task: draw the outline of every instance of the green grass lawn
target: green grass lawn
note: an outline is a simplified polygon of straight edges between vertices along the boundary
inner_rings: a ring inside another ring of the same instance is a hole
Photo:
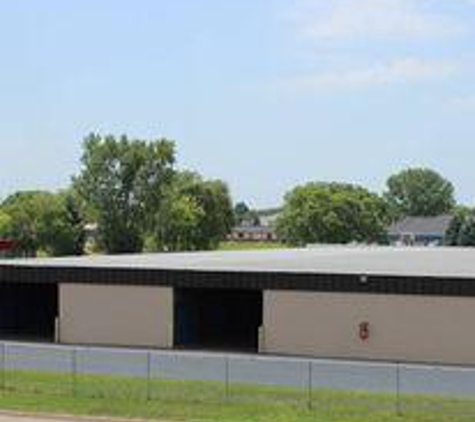
[[[389,394],[377,394],[316,390],[312,392],[311,409],[308,391],[298,389],[250,385],[231,385],[227,391],[223,383],[215,382],[151,380],[150,384],[145,380],[120,377],[82,375],[77,377],[47,373],[18,371],[5,373],[1,379],[0,408],[7,410],[16,410],[47,413],[63,413],[77,415],[112,416],[176,421],[243,422],[273,421],[280,422],[430,422],[462,422],[475,421],[475,400],[460,400],[441,397],[413,396],[402,396],[400,402],[402,417],[396,414],[396,396]]]
[[[276,242],[250,242],[252,241],[240,242],[227,241],[220,244],[220,250],[231,250],[229,251],[236,250],[234,251],[243,250],[256,250],[277,249],[281,249],[288,248],[288,246],[282,243]]]

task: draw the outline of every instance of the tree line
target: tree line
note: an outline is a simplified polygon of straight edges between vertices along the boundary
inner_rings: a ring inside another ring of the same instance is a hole
[[[84,140],[80,169],[66,189],[55,193],[44,191],[25,191],[12,194],[0,204],[0,236],[14,240],[21,255],[35,256],[39,253],[54,256],[84,254],[88,227],[94,227],[94,249],[104,253],[133,253],[145,251],[187,251],[216,249],[234,225],[250,218],[257,219],[257,214],[243,203],[238,203],[234,208],[228,187],[224,181],[207,179],[197,173],[176,168],[176,144],[168,139],[146,140],[91,134]],[[393,175],[387,181],[385,191],[381,196],[356,184],[313,182],[296,187],[285,195],[284,204],[276,223],[276,229],[281,239],[289,245],[299,246],[311,243],[385,243],[388,224],[406,216],[433,216],[449,213],[455,215],[445,241],[450,245],[475,246],[475,211],[456,204],[453,184],[433,170],[425,168],[412,168]]]
[[[234,223],[231,197],[227,185],[219,180],[207,180],[196,172],[177,170],[175,143],[166,139],[150,141],[92,134],[84,140],[80,172],[73,178],[70,187],[58,193],[35,191],[19,192],[8,197],[0,206],[0,237],[13,238],[21,255],[34,256],[40,253],[56,256],[65,255],[79,255],[84,252],[87,223],[94,225],[95,248],[99,251],[111,254],[147,251],[167,251],[215,249]]]
[[[312,182],[295,188],[286,195],[282,212],[277,221],[277,230],[281,238],[291,245],[300,246],[312,243],[387,243],[387,229],[390,224],[406,217],[429,217],[452,213],[454,217],[445,238],[446,244],[452,246],[475,246],[475,210],[456,204],[453,184],[434,170],[426,168],[410,168],[390,176],[386,183],[386,189],[381,196],[361,186],[341,183],[332,183]]]

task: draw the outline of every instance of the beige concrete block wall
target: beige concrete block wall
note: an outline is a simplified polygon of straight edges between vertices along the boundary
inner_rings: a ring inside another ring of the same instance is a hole
[[[475,321],[475,298],[389,295],[377,295],[330,293],[275,291],[265,291],[264,296],[264,352],[274,353],[304,355],[319,357],[354,358],[424,362],[440,362],[462,364],[475,364],[475,337],[472,332]],[[370,338],[365,342],[359,338],[359,324],[365,321],[369,322]]]
[[[103,285],[75,284],[61,284],[59,290],[59,341],[63,343],[75,343],[84,344],[130,346],[147,346],[164,348],[173,347],[173,289],[158,287]]]

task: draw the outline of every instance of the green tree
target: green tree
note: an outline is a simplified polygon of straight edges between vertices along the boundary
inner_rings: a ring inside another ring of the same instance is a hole
[[[176,175],[173,182],[155,216],[155,226],[151,233],[154,239],[154,243],[158,249],[169,251],[196,250],[207,250],[216,249],[223,238],[231,229],[234,219],[231,199],[228,188],[221,180],[206,180],[194,173],[184,172]]]
[[[468,207],[462,207],[458,206],[460,207],[456,207],[453,213],[453,218],[445,235],[444,243],[448,246],[458,246],[460,239],[460,235],[461,229],[467,217],[470,215],[471,211]]]
[[[23,192],[18,192],[8,197],[2,205],[3,210],[7,213],[10,218],[10,231],[7,235],[16,242],[16,249],[21,253],[28,256],[35,256],[41,245],[39,230],[40,220],[44,214],[43,209],[50,204],[48,193],[36,191],[27,191]],[[49,200],[44,200],[47,194]]]
[[[475,210],[465,207],[457,207],[450,225],[445,237],[445,244],[449,246],[475,246]]]
[[[245,202],[238,202],[234,207],[234,221],[236,225],[241,225],[248,217],[251,211],[251,210]]]
[[[475,215],[472,214],[469,218],[467,218],[462,227],[460,233],[459,246],[470,247],[475,247]]]
[[[387,182],[387,190],[384,195],[389,205],[394,218],[400,218],[406,216],[435,216],[451,212],[455,208],[454,189],[452,183],[433,170],[425,168],[412,168],[403,171],[390,177]]]
[[[164,200],[157,215],[157,224],[154,235],[154,249],[165,251],[187,251],[199,249],[199,225],[204,216],[204,211],[195,198],[189,195],[183,194],[179,192],[171,192]]]
[[[85,228],[87,221],[87,216],[86,207],[76,191],[72,188],[59,193],[59,199],[61,200],[64,211],[63,217],[64,219],[64,224],[67,229],[67,236],[64,237],[64,242],[61,248],[61,254],[66,255],[83,255],[86,241],[86,235]]]
[[[124,136],[118,139],[112,136],[101,137],[100,135],[93,134],[85,139],[81,173],[74,181],[74,186],[98,225],[98,241],[101,248],[108,253],[124,253],[141,251],[143,246],[143,232],[153,221],[152,217],[160,206],[164,189],[173,177],[174,151],[174,143],[165,139],[149,142],[141,140],[131,140]]]
[[[312,243],[338,243],[361,242],[379,242],[384,236],[388,217],[386,203],[378,196],[361,187],[347,184],[329,183],[309,183],[297,187],[286,195],[284,208],[277,220],[277,231],[280,237],[292,245],[300,246]]]
[[[5,238],[11,234],[12,228],[12,223],[11,218],[6,212],[1,209],[0,210],[0,239]]]
[[[9,216],[10,221],[7,236],[16,242],[18,252],[28,256],[34,256],[40,251],[48,255],[56,256],[81,254],[83,245],[80,241],[80,234],[83,230],[82,221],[72,221],[71,212],[68,205],[69,199],[67,194],[56,194],[40,191],[28,191],[15,193],[5,200],[2,206],[3,212]]]

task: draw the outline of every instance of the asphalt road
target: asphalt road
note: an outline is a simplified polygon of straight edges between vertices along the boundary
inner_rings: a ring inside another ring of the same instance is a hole
[[[340,390],[382,392],[395,393],[399,387],[401,393],[441,394],[455,396],[475,396],[475,368],[461,367],[399,364],[298,358],[229,353],[225,353],[106,348],[16,343],[0,343],[0,356],[5,350],[3,361],[7,369],[27,369],[68,373],[119,375],[146,378],[150,369],[150,377],[179,380],[209,380],[224,381],[228,379],[230,383],[248,383],[300,387],[306,390],[310,385],[314,388],[326,388]]]

